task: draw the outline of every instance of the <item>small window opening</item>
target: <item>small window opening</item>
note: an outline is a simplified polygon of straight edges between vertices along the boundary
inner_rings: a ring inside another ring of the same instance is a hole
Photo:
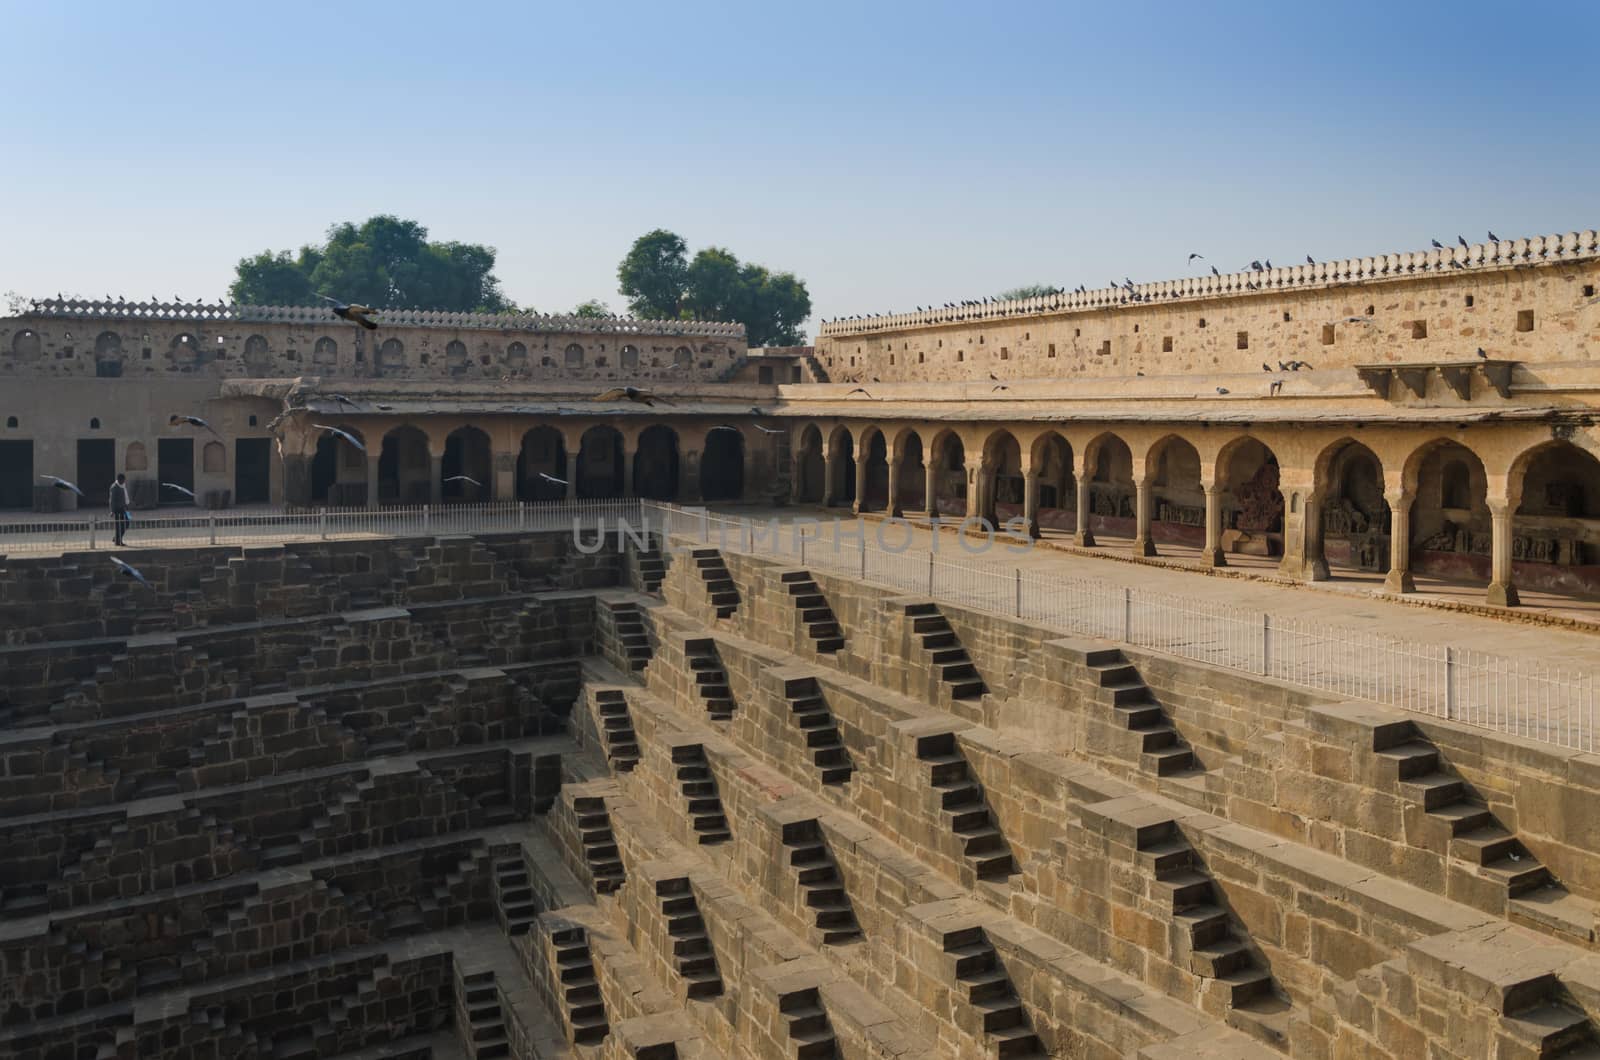
[[[1534,311],[1530,309],[1518,311],[1517,317],[1516,330],[1519,332],[1531,332],[1534,328]]]
[[[1009,349],[1003,346],[1000,351],[1000,360],[1009,360]]]
[[[89,429],[94,430],[100,429],[101,425],[99,418],[91,418],[89,422]]]
[[[1596,292],[1595,284],[1584,285],[1582,289],[1583,297],[1594,297]]]
[[[1473,307],[1475,303],[1475,299],[1474,296],[1469,294],[1465,296],[1464,303],[1467,308]]]
[[[1375,315],[1375,306],[1371,305],[1367,305],[1364,315],[1371,316]]]
[[[1112,345],[1111,340],[1107,339],[1102,342],[1100,352],[1102,356],[1110,355]]]
[[[1289,312],[1283,312],[1282,317],[1283,322],[1291,322],[1291,316]]]
[[[1198,328],[1204,329],[1207,325],[1206,319],[1202,317],[1198,321]]]
[[[7,418],[6,426],[13,429],[19,427],[19,421],[17,417],[13,416]]]
[[[1332,324],[1326,324],[1322,326],[1321,335],[1321,343],[1324,345],[1333,345],[1335,341],[1335,326]]]
[[[256,415],[250,415],[248,418],[248,425],[251,427],[256,427],[258,423],[258,419]]]
[[[1411,336],[1414,340],[1427,338],[1427,329],[1426,322],[1422,320],[1412,321],[1411,328]]]
[[[1055,344],[1049,344],[1048,346],[1047,357],[1052,359],[1056,357],[1056,348]]]
[[[964,351],[958,350],[957,353],[957,362],[964,362]]]
[[[1173,338],[1170,336],[1164,336],[1162,342],[1162,352],[1173,352]]]
[[[1236,348],[1242,350],[1249,349],[1249,339],[1247,331],[1239,331],[1236,335]]]

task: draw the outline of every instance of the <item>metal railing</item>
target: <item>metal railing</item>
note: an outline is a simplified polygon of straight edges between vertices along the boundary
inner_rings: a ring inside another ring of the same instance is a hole
[[[777,522],[724,516],[657,502],[643,502],[641,515],[662,531],[727,550],[784,559],[817,571],[831,571],[969,608],[1014,617],[1059,630],[1116,641],[1337,696],[1368,701],[1567,748],[1595,750],[1595,710],[1600,703],[1600,675],[1449,645],[1401,639],[1277,614],[1252,612],[1225,603],[1123,586],[1105,580],[1059,575],[1006,563],[1002,537],[989,552],[997,558],[988,563],[954,562],[925,549],[899,551],[869,543],[867,524],[852,523],[843,538],[814,521]]]
[[[608,499],[340,508],[313,508],[207,511],[173,515],[135,511],[125,534],[125,543],[133,548],[257,545],[304,541],[527,531],[571,530],[575,526],[594,526],[625,520],[642,521],[636,499]],[[23,555],[31,553],[91,550],[109,547],[115,538],[115,523],[107,513],[81,517],[0,524],[0,554]]]

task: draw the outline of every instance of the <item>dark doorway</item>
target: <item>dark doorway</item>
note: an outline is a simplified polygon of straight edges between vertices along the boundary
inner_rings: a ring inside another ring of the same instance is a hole
[[[245,438],[236,440],[234,501],[238,504],[269,503],[270,499],[270,439]]]
[[[678,440],[676,434],[664,425],[653,425],[641,433],[634,461],[633,485],[635,496],[654,500],[671,501],[677,498],[679,474]]]
[[[735,429],[718,428],[707,433],[701,464],[701,496],[705,501],[738,500],[742,498],[744,485],[743,467],[744,457],[742,435]]]
[[[194,439],[184,438],[163,438],[158,440],[158,478],[161,483],[169,483],[192,492],[194,488]],[[195,502],[178,490],[161,488],[159,495],[163,505],[191,505]]]
[[[325,503],[329,501],[338,476],[338,460],[340,443],[337,438],[324,432],[320,438],[311,464],[311,501]]]
[[[33,464],[33,442],[29,440],[0,441],[0,509],[31,509],[34,477]]]
[[[80,439],[77,444],[77,484],[88,499],[79,501],[80,507],[98,510],[109,510],[109,490],[116,474],[115,457],[115,441],[110,439]]]

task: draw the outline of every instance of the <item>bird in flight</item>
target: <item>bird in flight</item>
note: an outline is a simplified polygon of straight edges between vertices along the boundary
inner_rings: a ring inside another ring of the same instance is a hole
[[[315,428],[326,431],[346,441],[360,451],[365,452],[366,448],[360,440],[348,432],[336,427],[318,424],[311,424]]]
[[[483,484],[472,477],[464,475],[455,475],[443,479],[444,482],[459,481],[470,483],[475,486],[480,486]]]
[[[1188,256],[1188,262],[1192,263],[1194,260],[1199,259],[1204,260],[1203,255],[1196,253],[1190,253]]]
[[[673,403],[650,392],[630,386],[624,386],[610,389],[596,396],[594,400],[604,402],[623,400],[652,407],[658,403],[669,405]]]
[[[1269,395],[1277,395],[1281,390],[1284,381],[1280,379],[1272,381],[1269,386]]]
[[[85,495],[79,487],[70,481],[51,475],[41,475],[40,478],[51,483],[56,489],[73,492],[78,496],[86,499]]]
[[[767,434],[779,434],[783,433],[781,430],[768,428],[758,424],[754,424],[757,430]]]
[[[873,397],[868,391],[861,387],[856,387],[847,393],[847,396],[853,395],[859,393],[869,398]]]
[[[539,477],[544,480],[559,485],[564,486],[569,485],[567,481],[540,471]]]
[[[196,496],[193,491],[187,488],[177,484],[165,482],[161,482],[159,486],[184,494],[192,499]]]
[[[339,318],[358,324],[368,330],[376,330],[378,325],[371,317],[377,310],[360,304],[348,304],[327,296],[319,296],[332,304],[332,310]]]
[[[137,568],[112,555],[111,561],[123,575],[131,578],[150,589],[154,588]]]
[[[185,424],[203,429],[220,438],[220,436],[208,422],[201,417],[190,415],[174,414],[169,416],[169,426],[176,427],[181,424]]]
[[[1008,385],[998,383],[992,388],[991,392],[1001,391],[1005,391],[1010,389]]]

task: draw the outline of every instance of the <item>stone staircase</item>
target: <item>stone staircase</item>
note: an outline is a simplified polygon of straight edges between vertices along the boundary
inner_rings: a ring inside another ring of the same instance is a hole
[[[821,654],[832,654],[841,649],[845,643],[842,631],[832,610],[812,575],[806,570],[783,571],[780,576],[817,652]]]
[[[600,894],[611,893],[621,887],[627,878],[604,799],[592,796],[579,796],[573,800],[573,809],[584,861],[593,881],[595,891]]]
[[[798,884],[824,945],[834,945],[860,938],[861,931],[836,864],[829,851],[817,820],[811,819],[784,824],[782,834],[790,866],[796,871]]]
[[[704,704],[711,721],[730,721],[735,711],[735,705],[726,673],[718,656],[714,638],[688,638],[684,642],[685,662],[695,683],[697,695]]]
[[[1140,769],[1162,777],[1189,772],[1197,767],[1193,753],[1166,717],[1134,666],[1128,663],[1120,649],[1106,648],[1087,652],[1086,663],[1100,694],[1112,707],[1118,727],[1132,734],[1137,750]]]
[[[677,877],[657,881],[655,890],[672,944],[673,963],[676,971],[686,984],[688,999],[704,999],[720,996],[724,989],[714,952],[688,878]]]
[[[966,700],[980,697],[986,692],[986,688],[968,654],[962,646],[947,619],[940,613],[936,604],[930,601],[917,601],[904,605],[903,611],[940,680],[953,700]]]
[[[960,843],[963,856],[979,880],[997,880],[1006,878],[1018,871],[1002,834],[995,823],[979,784],[970,774],[968,763],[958,748],[953,731],[917,737],[916,754],[928,770],[929,783],[938,794],[945,829],[954,834]]]
[[[1001,965],[994,947],[981,928],[975,926],[946,932],[943,938],[943,951],[954,980],[960,984],[960,993],[967,1006],[957,1014],[957,1023],[983,1041],[990,1055],[1001,1059],[1043,1056],[1042,1047],[1029,1022],[1009,976]]]
[[[799,1060],[828,1060],[839,1055],[837,1042],[817,989],[812,987],[786,993],[779,996],[779,1011],[786,1023],[790,1042],[794,1045],[792,1056]]]
[[[609,602],[605,603],[611,613],[612,621],[629,669],[635,672],[642,670],[648,665],[652,657],[652,651],[643,616],[638,605],[631,602]]]
[[[739,606],[740,598],[737,589],[720,551],[714,548],[700,548],[692,551],[691,556],[700,574],[717,618],[724,619],[732,616]]]
[[[690,820],[700,845],[712,845],[726,841],[731,838],[716,782],[705,755],[703,746],[699,744],[683,744],[672,748],[671,757],[680,789],[686,801]]]
[[[555,961],[555,971],[560,984],[564,1014],[572,1041],[579,1045],[596,1045],[605,1039],[609,1031],[605,1008],[591,957],[586,928],[571,927],[554,932],[551,937]]]
[[[607,688],[594,691],[594,702],[608,763],[618,772],[631,772],[640,759],[639,747],[629,712],[625,693],[621,689]]]
[[[494,1060],[512,1055],[494,972],[485,970],[463,973],[461,979],[462,999],[467,1018],[467,1025],[457,1028],[467,1052],[473,1060]]]
[[[636,546],[633,553],[641,589],[645,592],[653,594],[658,593],[666,572],[665,559],[658,547],[651,545],[640,547]]]
[[[299,832],[297,840],[277,844],[261,851],[261,868],[295,863],[308,855],[318,857],[347,852],[347,843],[340,838],[348,831],[347,825],[352,812],[377,785],[376,775],[369,775],[349,789],[339,794],[322,814],[313,819],[307,827]]]
[[[841,784],[848,781],[854,770],[836,721],[829,710],[816,680],[808,677],[784,680],[783,690],[792,718],[804,735],[813,763],[819,768],[822,784]]]
[[[527,866],[520,850],[513,853],[506,853],[495,857],[493,864],[493,888],[497,918],[503,930],[514,936],[528,932],[539,911],[529,884]]]

